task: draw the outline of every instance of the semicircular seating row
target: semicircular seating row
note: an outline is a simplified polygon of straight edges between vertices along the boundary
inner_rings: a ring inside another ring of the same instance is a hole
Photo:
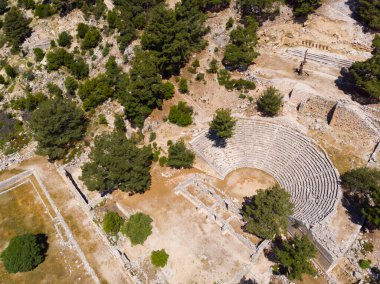
[[[255,168],[266,172],[273,176],[283,188],[290,192],[295,208],[295,212],[292,217],[306,225],[310,226],[321,221],[334,211],[339,196],[340,186],[340,178],[334,166],[324,152],[320,151],[313,141],[293,129],[267,122],[251,119],[238,119],[233,137],[227,140],[225,147],[216,147],[214,141],[208,137],[208,131],[204,131],[190,142],[195,152],[208,162],[222,178],[232,171],[239,168]]]

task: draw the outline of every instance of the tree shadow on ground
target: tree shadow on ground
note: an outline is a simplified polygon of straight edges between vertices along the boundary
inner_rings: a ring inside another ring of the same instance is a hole
[[[362,23],[360,18],[358,14],[357,15],[357,10],[359,3],[359,1],[357,0],[347,0],[345,3],[349,8],[351,12],[351,13],[350,17],[356,21],[358,25],[362,28],[363,33],[374,33],[374,31],[369,28]]]
[[[342,68],[340,72],[340,76],[335,80],[335,85],[342,91],[347,95],[354,101],[357,102],[362,105],[372,104],[377,103],[377,100],[369,96],[367,93],[360,89],[355,86],[353,79],[347,68]]]
[[[244,276],[239,282],[239,284],[256,284],[259,282],[254,281],[256,280],[248,279]]]
[[[42,260],[41,263],[46,259],[48,248],[49,250],[48,236],[45,234],[44,234],[41,233],[36,235],[36,240],[38,245],[41,245],[42,250],[41,251]]]
[[[357,205],[361,203],[358,197],[354,195],[351,195],[346,192],[343,193],[343,197],[341,200],[343,208],[345,208],[346,212],[349,216],[350,220],[355,224],[362,225],[363,223],[363,218]]]
[[[216,133],[214,130],[210,129],[206,135],[206,136],[209,140],[213,141],[213,146],[220,148],[225,148],[227,145],[227,140],[224,138],[220,138]]]
[[[277,262],[275,254],[275,249],[276,247],[280,247],[282,244],[282,239],[279,237],[277,237],[271,242],[270,247],[264,250],[264,254],[267,259],[272,262]]]

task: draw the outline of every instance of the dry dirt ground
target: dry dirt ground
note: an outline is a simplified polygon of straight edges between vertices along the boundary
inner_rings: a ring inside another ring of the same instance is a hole
[[[242,168],[234,171],[227,175],[227,177],[223,180],[219,180],[216,183],[216,187],[220,189],[229,196],[237,200],[242,203],[245,197],[247,197],[255,195],[259,189],[266,189],[273,186],[277,184],[276,180],[268,174],[264,172],[259,170],[246,168]]]
[[[12,190],[0,195],[0,251],[3,251],[12,237],[25,233],[42,234],[47,234],[49,246],[46,258],[42,264],[32,271],[24,273],[10,274],[6,272],[1,261],[0,268],[0,283],[7,283],[92,283],[92,279],[87,273],[75,250],[64,245],[45,206],[48,206],[49,212],[53,212],[47,200],[42,201],[39,196],[42,191],[34,188],[33,185],[37,188],[38,184],[33,178],[28,182],[17,186]],[[63,230],[59,230],[62,235]],[[63,235],[64,239],[67,237]],[[38,194],[36,190],[39,190]]]
[[[54,165],[47,162],[45,158],[38,157],[24,162],[16,167],[16,171],[20,170],[35,169],[41,177],[41,179],[51,196],[62,215],[72,232],[74,237],[78,243],[90,265],[95,271],[102,283],[129,283],[130,279],[120,262],[111,254],[106,245],[100,237],[97,232],[92,221],[82,208],[80,203],[71,195],[69,189],[63,180],[59,175]],[[9,177],[9,173],[6,171],[2,173]]]
[[[195,207],[183,197],[175,195],[173,190],[176,185],[197,170],[173,171],[168,169],[162,173],[169,178],[163,177],[159,166],[155,166],[152,172],[153,182],[151,189],[142,195],[129,196],[120,192],[113,193],[112,198],[108,200],[107,205],[111,207],[114,202],[117,208],[122,208],[121,213],[131,214],[137,212],[142,212],[149,215],[153,218],[153,233],[143,245],[131,246],[128,239],[123,240],[125,253],[132,259],[138,259],[153,282],[156,272],[150,262],[150,254],[152,250],[165,249],[169,256],[168,265],[161,270],[164,277],[169,283],[211,283],[219,281],[225,283],[234,278],[235,274],[242,270],[249,262],[250,250],[238,240],[228,234],[223,235],[218,225],[204,214],[197,212]],[[260,276],[263,281],[267,276],[268,260],[257,265],[254,271],[264,270]],[[236,182],[244,182],[235,175]],[[261,264],[265,264],[263,269]]]

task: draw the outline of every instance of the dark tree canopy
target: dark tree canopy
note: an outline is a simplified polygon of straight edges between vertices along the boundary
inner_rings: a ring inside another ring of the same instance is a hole
[[[16,51],[20,49],[21,44],[25,41],[25,39],[31,35],[32,30],[29,26],[31,19],[26,18],[20,10],[14,7],[12,7],[6,14],[4,18],[4,24],[3,28],[6,40],[12,45],[12,49]]]
[[[45,101],[48,98],[42,93],[37,93],[33,95],[27,92],[26,96],[17,98],[18,99],[11,100],[11,107],[14,109],[31,112],[35,110],[41,102]]]
[[[48,155],[51,160],[63,158],[68,149],[76,142],[82,138],[86,129],[86,122],[83,111],[76,107],[75,103],[58,97],[58,98],[46,100],[39,104],[38,108],[31,114],[30,126],[38,143],[38,152],[43,155]]]
[[[34,51],[35,58],[36,62],[41,62],[43,59],[45,55],[44,51],[40,48],[35,48]]]
[[[240,12],[243,16],[249,16],[253,15],[258,18],[262,17],[266,14],[270,14],[274,12],[278,8],[278,4],[280,4],[282,0],[238,0],[237,2],[237,6]]]
[[[146,117],[156,108],[161,108],[164,100],[172,97],[174,93],[174,86],[169,82],[163,83],[160,74],[159,76],[158,60],[151,52],[137,51],[129,75],[129,82],[124,90],[121,90],[117,96],[120,102],[124,105],[126,116],[134,125],[141,127],[143,124]]]
[[[231,0],[206,0],[206,9],[213,12],[217,12],[227,8],[228,7],[229,7]]]
[[[349,69],[353,82],[358,89],[362,91],[369,96],[377,100],[380,100],[380,36],[376,35],[374,39],[372,44],[373,48],[372,57],[363,62],[355,62]]]
[[[310,275],[315,276],[317,272],[314,268],[310,260],[316,256],[317,252],[316,247],[310,241],[306,236],[299,237],[295,236],[295,237],[288,240],[282,241],[279,247],[275,248],[275,254],[276,258],[280,263],[286,270],[287,277],[291,280],[297,279],[302,281],[302,272]]]
[[[86,111],[94,108],[102,103],[113,95],[114,91],[113,87],[109,84],[109,80],[104,74],[90,79],[89,79],[79,86],[78,91],[78,95],[81,99],[83,103],[83,107]]]
[[[85,164],[82,168],[82,179],[89,190],[104,192],[115,189],[119,189],[125,192],[142,193],[150,188],[151,181],[150,168],[152,161],[152,152],[151,148],[145,146],[140,148],[131,140],[127,139],[124,133],[117,131],[112,132],[114,133],[101,135],[95,138],[95,144],[91,152],[90,157],[91,161]]]
[[[283,97],[277,89],[273,87],[269,87],[264,91],[263,95],[260,96],[257,102],[258,107],[261,112],[263,112],[264,115],[269,116],[275,116],[279,111],[282,105],[283,101]]]
[[[201,37],[206,34],[207,30],[203,26],[206,17],[201,11],[199,6],[191,2],[197,2],[193,0],[183,0],[181,3],[177,4],[175,10],[169,9],[162,5],[159,6],[152,11],[152,18],[145,30],[141,40],[142,47],[152,51],[158,59],[158,65],[161,73],[166,77],[174,74],[178,74],[180,70],[189,59],[192,52],[198,50],[204,46],[204,42]]]
[[[358,0],[357,11],[356,11],[359,18],[363,23],[372,29],[376,31],[380,31],[380,2],[377,0]]]
[[[247,232],[254,234],[263,239],[273,239],[286,231],[288,226],[288,219],[289,215],[293,214],[293,210],[294,206],[291,201],[291,197],[289,193],[279,186],[275,186],[266,190],[260,189],[257,194],[245,203],[242,209],[243,217],[244,221],[246,222],[244,227]]]
[[[321,4],[321,0],[290,0],[288,1],[293,7],[293,13],[295,17],[301,17],[306,16],[314,12]]]
[[[11,273],[24,272],[31,271],[44,261],[46,252],[48,248],[47,237],[46,235],[42,235],[24,234],[12,238],[6,249],[1,253],[1,259],[7,272]]]
[[[77,90],[78,86],[78,82],[72,77],[69,76],[65,78],[64,84],[68,94],[73,95],[74,95],[76,90]]]
[[[233,133],[236,123],[236,119],[234,119],[231,115],[231,110],[229,109],[224,109],[222,108],[217,110],[212,121],[210,123],[210,130],[214,132],[220,138],[224,139],[232,137]]]
[[[40,18],[47,18],[55,14],[57,11],[54,5],[41,3],[36,5],[34,11],[34,15]]]
[[[60,33],[58,38],[58,42],[59,46],[64,47],[70,47],[72,42],[72,37],[68,32],[64,31],[65,32]]]
[[[171,106],[168,118],[170,122],[178,125],[179,126],[187,126],[191,124],[192,122],[192,115],[193,111],[191,107],[187,106],[186,102],[180,101],[177,105]]]
[[[5,74],[6,72],[7,76],[13,79],[17,76],[17,72],[11,65],[7,64],[7,66],[6,64],[4,68],[5,70]]]
[[[47,63],[46,67],[48,71],[54,71],[59,69],[64,66],[67,68],[70,73],[78,79],[82,79],[88,76],[89,70],[89,65],[85,62],[83,58],[78,55],[74,55],[68,52],[63,48],[57,48],[47,53],[46,57]]]
[[[18,7],[20,7],[26,9],[34,9],[35,7],[35,1],[33,0],[18,0]]]
[[[120,51],[124,51],[131,41],[137,37],[137,29],[143,29],[149,21],[151,9],[157,5],[163,2],[162,0],[147,0],[143,1],[139,0],[114,0],[115,9],[108,12],[107,18],[108,24],[111,29],[115,29],[118,33],[117,41],[118,41]]]
[[[87,32],[86,32],[82,42],[81,47],[83,49],[89,49],[97,47],[102,38],[99,30],[95,27],[90,27]]]
[[[170,167],[179,169],[182,168],[191,168],[194,162],[195,156],[195,155],[191,150],[187,149],[185,144],[183,140],[180,140],[175,143],[169,146],[168,153],[169,153],[168,157],[167,164]]]
[[[349,171],[345,173],[342,177],[343,186],[349,190],[349,195],[355,197],[358,202],[355,202],[361,210],[361,214],[365,217],[367,227],[379,229],[380,227],[380,170],[373,168],[358,168]]]
[[[257,43],[257,39],[256,32],[258,27],[258,23],[251,17],[247,17],[245,27],[238,26],[237,28],[231,31],[230,36],[230,43],[226,47],[223,58],[222,62],[228,69],[233,70],[239,69],[240,70],[246,70],[248,66],[252,64],[254,59],[259,55],[254,49]]]
[[[8,5],[8,1],[6,0],[0,0],[0,15],[3,15],[7,10]]]
[[[77,27],[77,34],[79,38],[83,39],[88,31],[89,31],[90,28],[91,27],[84,23],[79,23]]]

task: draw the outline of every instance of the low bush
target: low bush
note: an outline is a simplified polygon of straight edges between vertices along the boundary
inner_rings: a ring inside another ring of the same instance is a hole
[[[183,140],[180,140],[175,143],[169,146],[168,152],[169,152],[167,163],[168,166],[172,168],[178,168],[176,169],[185,168],[191,168],[194,162],[195,156],[195,155],[191,150],[187,149],[185,144]]]
[[[43,59],[45,55],[42,49],[40,48],[35,48],[34,51],[35,61],[37,62],[41,62]]]
[[[104,217],[103,222],[103,228],[106,233],[116,235],[120,230],[120,229],[124,222],[123,218],[120,216],[115,212],[107,212]]]
[[[161,267],[161,268],[166,266],[169,256],[164,249],[162,249],[160,250],[152,251],[151,256],[151,260],[152,264],[156,267]]]
[[[360,268],[365,269],[367,269],[371,267],[371,262],[370,260],[360,259],[358,262],[358,263],[360,267]]]
[[[182,101],[178,103],[178,105],[171,106],[168,118],[170,122],[182,127],[190,125],[192,122],[192,115],[193,111],[191,107],[187,106],[186,103]]]
[[[152,232],[152,226],[151,224],[153,220],[150,216],[142,213],[137,213],[133,215],[132,215],[122,228],[122,233],[127,236],[130,240],[132,244],[132,245],[143,244],[148,237]]]
[[[258,98],[257,105],[259,109],[264,115],[269,116],[275,116],[279,111],[281,107],[283,102],[283,98],[279,91],[275,88],[273,87],[269,87],[269,88],[265,90],[262,96],[260,96],[259,100]]]

